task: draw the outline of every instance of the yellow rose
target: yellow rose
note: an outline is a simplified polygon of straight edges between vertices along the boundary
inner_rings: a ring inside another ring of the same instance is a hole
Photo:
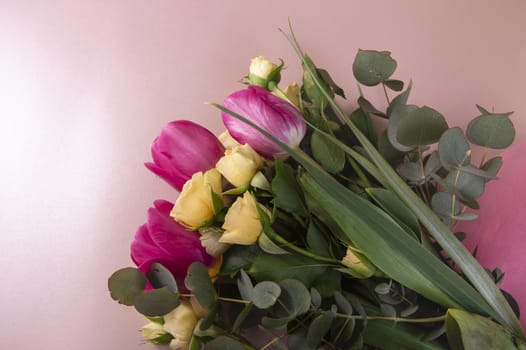
[[[245,192],[243,197],[238,197],[234,203],[229,209],[225,217],[225,221],[222,227],[225,231],[218,242],[234,244],[247,245],[255,243],[262,231],[262,226],[256,205],[259,205],[266,212],[270,215],[267,209],[261,206],[259,203],[257,204],[251,193]]]
[[[343,264],[350,269],[349,273],[357,278],[368,278],[374,275],[376,271],[376,267],[362,254],[351,248],[348,248],[345,256],[342,260]]]
[[[259,56],[252,59],[250,65],[249,69],[249,73],[258,77],[267,80],[270,74],[277,66],[263,56]]]
[[[141,334],[147,342],[154,344],[165,344],[169,342],[172,337],[164,329],[163,325],[157,322],[150,322],[141,328]]]
[[[165,331],[171,334],[174,338],[170,343],[170,348],[174,350],[188,350],[193,333],[193,331],[199,319],[192,306],[188,301],[182,301],[175,309],[163,317],[165,322],[163,326]]]
[[[226,149],[230,149],[236,146],[240,145],[230,134],[228,130],[227,130],[220,134],[218,138],[221,143],[224,147]]]
[[[297,107],[299,107],[299,97],[300,87],[295,83],[292,84],[287,86],[283,91],[284,95],[286,96],[289,101]]]
[[[183,225],[190,228],[196,228],[202,225],[206,222],[212,219],[215,213],[211,191],[218,193],[222,193],[221,178],[221,174],[215,169],[211,169],[204,173],[200,172],[196,173],[185,183],[179,196],[170,214],[173,218]]]
[[[247,144],[243,145],[235,146],[234,147],[225,151],[225,156],[219,159],[216,165],[216,169],[233,185],[237,187],[247,186],[257,171],[263,164],[262,158]]]

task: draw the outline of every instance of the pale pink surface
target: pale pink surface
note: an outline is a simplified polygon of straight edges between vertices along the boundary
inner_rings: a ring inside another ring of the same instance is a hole
[[[320,66],[329,70],[340,85],[356,98],[351,69],[352,60],[358,48],[391,50],[400,65],[395,77],[415,82],[410,103],[427,104],[444,113],[452,125],[466,125],[469,118],[476,114],[475,103],[500,111],[514,110],[521,140],[526,136],[526,102],[524,91],[526,76],[525,22],[526,2],[519,0],[491,1],[333,1],[321,6],[320,1],[251,1],[101,0],[81,1],[59,0],[4,0],[0,2],[0,158],[2,162],[0,223],[2,228],[0,264],[5,272],[0,303],[0,349],[145,349],[137,331],[144,321],[137,313],[110,300],[106,288],[106,278],[119,267],[132,265],[127,249],[137,227],[145,221],[147,208],[158,198],[174,201],[176,192],[144,168],[143,163],[150,160],[150,145],[163,125],[176,118],[192,119],[205,125],[217,134],[222,130],[220,114],[203,101],[222,101],[228,94],[242,87],[237,81],[246,73],[250,58],[263,54],[275,61],[282,57],[289,68],[283,72],[283,84],[300,79],[300,69],[292,49],[276,29],[286,28],[289,15],[302,44]],[[382,93],[365,91],[373,100],[381,101]]]
[[[477,212],[480,219],[459,225],[458,229],[467,233],[466,245],[472,250],[478,245],[477,257],[483,266],[493,270],[497,266],[506,274],[501,287],[513,295],[520,306],[523,314],[521,318],[522,323],[526,328],[526,286],[524,282],[526,271],[526,185],[525,177],[526,173],[526,142],[523,142],[502,153],[504,163],[499,173],[499,179],[487,184],[484,195],[479,199],[480,208]]]

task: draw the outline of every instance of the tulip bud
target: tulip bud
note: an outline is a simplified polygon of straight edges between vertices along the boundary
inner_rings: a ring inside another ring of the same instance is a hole
[[[184,120],[179,120],[168,123],[163,129],[160,135],[155,140],[151,149],[153,163],[145,163],[146,167],[180,192],[185,182],[191,178],[194,173],[201,171],[205,171],[214,167],[218,159],[223,155],[224,149],[218,139],[209,131],[203,127],[190,121]]]
[[[171,334],[174,338],[170,343],[170,348],[174,350],[187,350],[189,346],[193,333],[193,331],[198,321],[198,317],[189,301],[182,301],[175,309],[166,315],[164,317],[165,322],[163,326],[165,331]]]
[[[374,275],[376,271],[376,267],[363,255],[359,253],[355,250],[348,248],[345,256],[342,260],[343,264],[350,269],[350,274],[357,278],[368,278]]]
[[[195,173],[190,180],[185,183],[181,192],[170,214],[174,219],[183,225],[190,228],[198,228],[213,218],[215,214],[215,210],[214,201],[212,195],[212,191],[218,193],[222,193],[221,174],[215,169],[211,169],[204,173],[201,172]]]
[[[262,226],[256,205],[258,205],[270,215],[267,209],[257,203],[251,193],[245,192],[243,197],[238,197],[234,203],[229,209],[225,217],[225,221],[222,227],[225,231],[219,240],[222,243],[226,243],[244,245],[250,245],[256,242],[262,231]]]
[[[293,105],[263,89],[255,86],[249,86],[247,89],[235,92],[226,98],[223,104],[227,109],[239,114],[257,125],[274,136],[282,142],[292,148],[298,147],[306,132],[306,125],[300,113]],[[222,119],[231,136],[241,144],[248,144],[259,154],[267,158],[271,158],[277,156],[283,159],[289,155],[280,147],[249,125],[225,112],[222,112]]]
[[[148,343],[157,344],[155,345],[167,344],[171,341],[173,337],[165,331],[162,323],[154,322],[150,322],[141,328],[141,332],[142,336]]]
[[[243,145],[239,145],[225,151],[225,155],[216,163],[216,169],[233,185],[237,187],[247,186],[259,168],[263,167],[263,161],[259,155],[247,144]]]
[[[249,84],[259,86],[266,89],[269,82],[273,82],[277,84],[280,79],[280,72],[283,65],[277,66],[263,56],[259,56],[252,59],[250,64],[248,78]]]

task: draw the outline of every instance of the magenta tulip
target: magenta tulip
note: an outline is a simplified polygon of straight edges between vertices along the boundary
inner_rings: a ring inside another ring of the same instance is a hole
[[[220,142],[210,131],[199,125],[187,120],[178,120],[168,123],[163,129],[160,135],[155,140],[151,149],[153,163],[145,163],[146,167],[159,176],[176,189],[181,192],[182,187],[187,180],[191,178],[194,173],[201,171],[205,171],[214,167],[217,161],[224,154],[224,149]]]
[[[300,113],[293,105],[261,88],[256,86],[249,86],[247,89],[235,92],[226,98],[223,104],[226,108],[246,118],[271,134],[287,145],[292,148],[296,148],[303,138],[306,132],[306,125]],[[248,144],[258,153],[267,158],[271,158],[276,155],[281,158],[286,158],[288,154],[276,144],[267,138],[249,125],[239,120],[225,112],[222,112],[222,118],[224,124],[233,138],[242,144]]]
[[[189,266],[194,262],[200,262],[211,268],[216,259],[206,253],[205,249],[201,244],[199,232],[189,232],[169,215],[174,205],[168,201],[160,200],[154,201],[154,208],[148,209],[148,218],[147,223],[139,227],[131,244],[131,258],[141,271],[148,273],[151,263],[159,263],[166,267],[171,272],[178,282],[179,287],[184,290],[184,286],[182,282],[186,275]]]

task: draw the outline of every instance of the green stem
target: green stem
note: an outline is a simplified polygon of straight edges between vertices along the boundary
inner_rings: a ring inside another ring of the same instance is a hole
[[[333,314],[338,317],[350,319],[355,319],[371,321],[379,320],[384,321],[390,321],[408,323],[427,323],[440,322],[446,320],[446,315],[438,316],[434,317],[420,318],[403,318],[383,316],[368,316],[364,317],[359,315],[351,315],[339,313]]]
[[[384,83],[382,81],[382,85],[385,96],[388,104],[390,104],[390,99],[389,99],[387,91]]]

